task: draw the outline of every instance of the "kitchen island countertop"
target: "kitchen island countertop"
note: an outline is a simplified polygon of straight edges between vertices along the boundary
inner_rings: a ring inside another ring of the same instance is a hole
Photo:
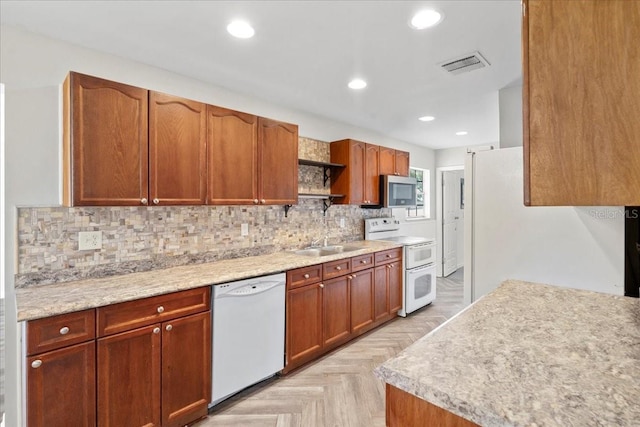
[[[640,299],[518,281],[508,280],[495,290],[376,369],[376,374],[388,384],[475,423],[486,427],[497,426],[640,426]]]
[[[291,251],[281,251],[270,254],[223,260],[200,264],[195,264],[143,272],[92,279],[81,280],[37,286],[37,285],[16,289],[17,321],[25,321],[159,295],[210,285],[215,285],[248,278],[261,276],[370,253],[401,247],[402,245],[390,242],[365,240],[347,243],[351,247],[357,247],[357,250],[318,257],[299,255]]]

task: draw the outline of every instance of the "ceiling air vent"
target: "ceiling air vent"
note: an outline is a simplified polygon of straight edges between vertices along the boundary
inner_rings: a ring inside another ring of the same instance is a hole
[[[490,66],[490,63],[477,51],[470,54],[463,55],[457,58],[452,59],[439,64],[440,67],[449,73],[454,75]]]

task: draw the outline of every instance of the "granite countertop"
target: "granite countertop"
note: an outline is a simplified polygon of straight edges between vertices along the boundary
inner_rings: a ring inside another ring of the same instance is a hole
[[[272,254],[231,259],[202,264],[190,265],[102,278],[81,280],[40,286],[32,286],[16,289],[17,321],[24,321],[92,308],[184,290],[281,272],[293,269],[393,248],[402,246],[398,244],[384,241],[360,241],[348,243],[349,247],[358,247],[358,250],[317,257],[298,255],[291,251],[276,252]]]
[[[498,426],[639,426],[640,420],[640,300],[632,298],[509,280],[389,361],[376,368],[376,374],[387,383],[485,427]]]

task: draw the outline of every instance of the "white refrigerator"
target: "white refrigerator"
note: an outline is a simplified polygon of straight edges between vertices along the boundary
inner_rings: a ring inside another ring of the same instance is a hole
[[[468,153],[465,162],[465,264],[464,295],[465,303],[471,303],[494,289],[505,279],[516,279],[620,295],[624,294],[624,207],[525,207],[523,203],[523,147]]]

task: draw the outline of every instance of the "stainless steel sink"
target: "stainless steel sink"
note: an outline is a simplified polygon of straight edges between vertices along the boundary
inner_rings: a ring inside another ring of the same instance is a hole
[[[331,255],[341,253],[356,251],[362,248],[358,247],[341,245],[330,245],[332,246],[319,247],[307,248],[295,251],[294,252],[295,254],[300,255],[313,257]]]

